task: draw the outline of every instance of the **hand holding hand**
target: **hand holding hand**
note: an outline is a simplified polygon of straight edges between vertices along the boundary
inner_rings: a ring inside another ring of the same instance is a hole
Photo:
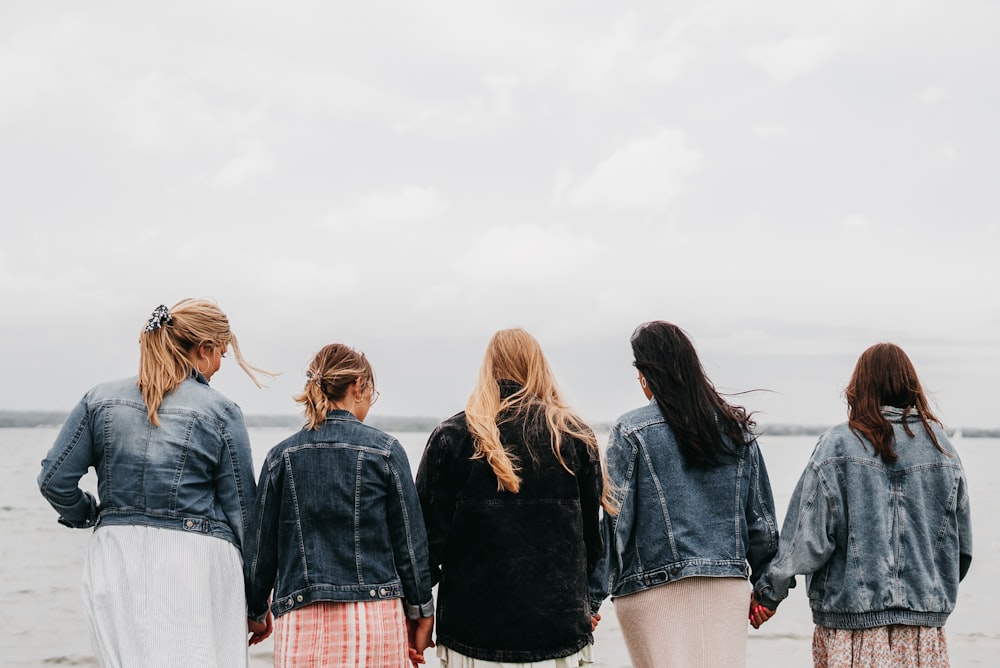
[[[596,629],[601,619],[601,616],[598,612],[591,616],[592,632],[596,631]]]
[[[427,648],[435,646],[432,636],[434,617],[423,617],[416,620],[407,619],[408,647],[408,657],[414,668],[421,664],[425,663],[424,652]]]
[[[270,636],[273,630],[273,617],[272,613],[269,609],[264,620],[258,622],[250,619],[247,620],[248,632],[250,636],[248,644],[252,646],[261,642]]]
[[[753,592],[750,599],[749,614],[749,621],[754,628],[758,629],[775,614],[775,610],[766,607],[758,602]]]

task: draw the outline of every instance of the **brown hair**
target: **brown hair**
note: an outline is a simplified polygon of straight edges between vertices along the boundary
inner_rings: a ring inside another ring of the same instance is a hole
[[[148,419],[155,427],[160,425],[157,413],[165,395],[173,390],[196,371],[188,356],[191,350],[203,344],[224,350],[230,346],[239,365],[259,389],[263,386],[255,374],[261,374],[274,378],[274,374],[248,364],[242,356],[237,339],[231,330],[228,319],[224,312],[212,300],[188,298],[180,301],[168,310],[159,306],[140,334],[140,365],[137,383],[147,408]]]
[[[374,388],[374,374],[371,366],[365,355],[344,344],[334,343],[325,346],[315,355],[306,372],[307,379],[303,392],[294,397],[295,402],[303,404],[308,429],[315,430],[324,422],[328,413],[334,408],[334,404],[345,397],[351,385],[359,379],[362,379],[362,389],[369,387]]]
[[[940,424],[940,420],[932,413],[912,362],[899,346],[889,343],[878,343],[865,350],[859,358],[845,392],[849,408],[849,426],[854,432],[870,441],[883,462],[894,463],[898,458],[894,450],[894,440],[892,424],[882,415],[881,407],[890,406],[903,409],[903,427],[908,436],[914,436],[906,418],[911,411],[918,416],[927,434],[937,448],[944,452],[931,427],[931,421]]]

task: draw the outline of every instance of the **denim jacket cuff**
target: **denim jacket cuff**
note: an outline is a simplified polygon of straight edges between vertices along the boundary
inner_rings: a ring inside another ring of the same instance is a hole
[[[248,619],[257,622],[261,622],[265,620],[268,612],[268,608],[265,608],[264,611],[258,614],[253,614],[248,611],[248,616],[247,614]]]
[[[421,618],[434,616],[434,606],[433,597],[429,600],[421,605],[412,605],[407,603],[404,605],[406,614],[409,619],[415,620]]]

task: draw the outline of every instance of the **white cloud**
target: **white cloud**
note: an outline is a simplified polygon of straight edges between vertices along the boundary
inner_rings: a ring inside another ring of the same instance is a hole
[[[787,127],[777,124],[762,124],[754,127],[754,134],[762,138],[769,138],[786,136],[789,132]]]
[[[556,204],[579,209],[601,208],[615,210],[634,210],[663,211],[684,192],[684,180],[700,171],[705,161],[701,152],[688,147],[683,132],[679,130],[659,127],[650,135],[634,138],[597,165],[589,175],[577,181],[565,173],[558,175],[553,198]]]
[[[553,281],[563,283],[572,276],[580,276],[583,269],[593,264],[601,254],[602,247],[597,239],[567,227],[524,224],[495,226],[475,238],[453,264],[461,284],[474,285],[544,284]]]
[[[843,227],[852,230],[866,230],[870,228],[870,222],[864,215],[858,214],[853,214],[846,217],[842,222]]]
[[[822,68],[837,55],[839,48],[836,40],[830,35],[791,36],[781,41],[755,44],[745,49],[745,55],[749,60],[763,69],[773,79],[782,83],[813,73]]]
[[[482,79],[479,90],[458,100],[450,100],[444,103],[429,104],[413,101],[409,102],[410,111],[394,122],[394,130],[404,133],[415,131],[437,134],[452,134],[463,131],[488,131],[512,117],[515,112],[514,93],[519,83],[518,77],[511,75],[490,74]]]
[[[334,229],[360,224],[377,231],[382,226],[400,227],[430,221],[441,217],[449,210],[450,205],[437,191],[431,188],[408,185],[396,190],[370,192],[361,196],[350,208],[333,210],[323,219],[322,226]]]
[[[917,99],[927,105],[935,105],[946,99],[946,92],[941,88],[937,86],[931,85],[920,91],[917,95]]]
[[[225,164],[216,176],[215,183],[218,187],[229,189],[240,187],[255,177],[271,173],[275,165],[260,141],[251,141],[244,146],[240,154]]]

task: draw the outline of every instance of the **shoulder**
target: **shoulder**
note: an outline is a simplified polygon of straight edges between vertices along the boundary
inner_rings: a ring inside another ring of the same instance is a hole
[[[846,457],[869,456],[874,452],[873,447],[861,436],[851,429],[847,422],[843,422],[828,429],[819,439],[815,447],[812,457],[814,463],[819,464],[831,460]]]
[[[667,423],[664,416],[655,402],[651,402],[643,406],[629,411],[620,416],[613,424],[613,430],[627,435],[654,425],[659,425]]]
[[[109,401],[141,401],[141,395],[137,383],[137,376],[126,378],[121,378],[100,383],[89,390],[84,396],[84,401],[91,404]]]
[[[469,434],[465,412],[462,411],[444,420],[435,427],[430,436],[429,442],[434,442],[460,439],[460,438]]]

